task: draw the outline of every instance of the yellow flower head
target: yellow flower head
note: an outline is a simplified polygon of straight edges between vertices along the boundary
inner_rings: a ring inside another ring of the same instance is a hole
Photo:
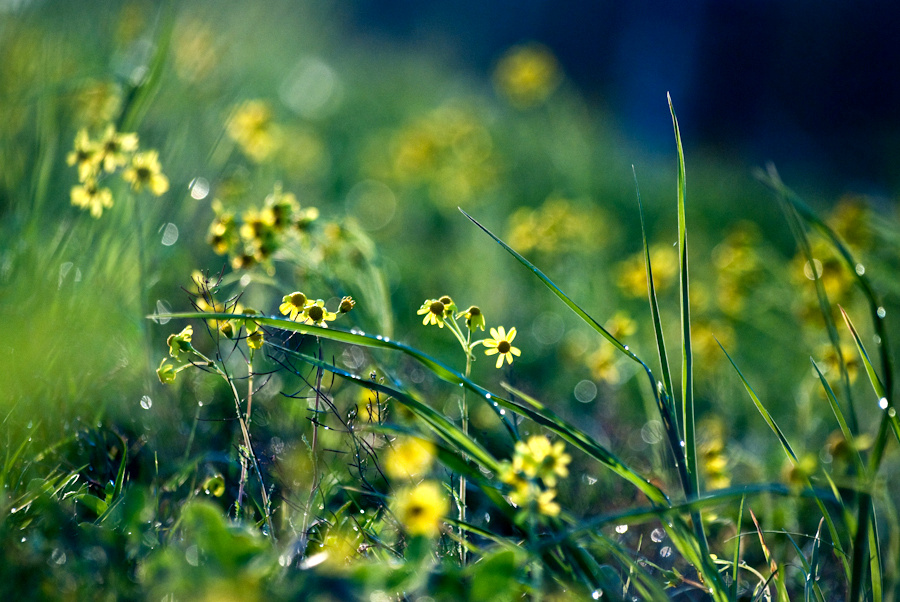
[[[169,353],[171,357],[177,360],[181,360],[185,355],[190,353],[194,350],[191,344],[192,334],[192,326],[188,325],[180,333],[171,335],[167,338],[167,344],[169,347]]]
[[[71,198],[71,204],[84,209],[89,209],[92,217],[97,218],[101,217],[104,208],[111,208],[113,204],[112,192],[107,188],[99,188],[94,180],[89,179],[82,185],[73,187],[70,194]]]
[[[238,108],[228,123],[227,130],[230,137],[238,143],[244,153],[252,160],[256,162],[262,162],[274,153],[280,143],[280,129],[273,123],[271,109],[267,103],[257,100],[246,102]]]
[[[128,162],[128,154],[137,150],[138,144],[138,138],[136,134],[132,133],[121,133],[116,131],[114,126],[110,123],[107,127],[98,145],[98,160],[102,165],[105,171],[111,173]]]
[[[490,332],[492,339],[487,339],[482,342],[486,348],[485,353],[487,356],[498,354],[496,365],[497,370],[502,367],[504,359],[511,365],[513,361],[513,356],[517,357],[521,355],[521,350],[510,345],[516,336],[516,327],[510,329],[508,334],[503,327],[501,326],[497,328],[491,328]]]
[[[557,516],[561,510],[560,506],[557,502],[553,501],[556,495],[556,489],[543,489],[533,482],[523,480],[522,485],[513,490],[509,495],[509,500],[518,507],[523,508],[526,512],[531,511],[547,516]]]
[[[420,535],[428,537],[434,537],[440,532],[441,520],[449,510],[449,503],[439,484],[433,481],[425,481],[414,487],[403,490],[396,496],[393,506],[393,512],[407,533],[414,536]]]
[[[485,330],[485,319],[483,314],[479,307],[475,306],[471,306],[466,311],[458,313],[455,317],[459,318],[465,315],[467,328],[471,331],[473,331],[479,328],[483,331]]]
[[[170,362],[168,358],[163,358],[157,370],[157,374],[159,379],[162,384],[169,384],[175,381],[177,371],[174,365]]]
[[[561,78],[557,61],[549,49],[537,44],[513,47],[500,59],[494,74],[495,87],[514,105],[525,108],[543,102],[558,86]]]
[[[565,444],[560,441],[552,444],[545,435],[533,435],[526,442],[520,441],[516,443],[512,467],[516,471],[524,474],[531,478],[540,478],[548,487],[556,487],[557,477],[566,477],[569,473],[567,466],[571,461],[571,457],[564,452]]]
[[[435,299],[429,299],[424,302],[417,312],[418,315],[424,315],[423,325],[435,324],[441,328],[444,328],[444,321],[446,314],[446,306],[442,301]]]
[[[264,340],[263,332],[260,328],[254,331],[249,333],[246,338],[248,347],[253,350],[257,350],[261,348],[263,344]]]
[[[296,320],[306,309],[310,302],[304,293],[297,291],[283,297],[282,302],[279,307],[279,311],[284,315],[288,315],[290,320]]]
[[[85,182],[96,177],[99,165],[98,160],[98,153],[99,149],[96,143],[90,140],[86,129],[82,129],[77,134],[74,143],[74,148],[67,156],[67,164],[71,166],[77,166],[79,179],[79,182]]]
[[[140,192],[146,186],[154,196],[160,196],[169,190],[169,179],[162,174],[157,151],[152,150],[134,154],[129,167],[125,169],[122,175],[123,179],[131,184],[133,191]]]
[[[343,314],[352,311],[356,304],[355,300],[349,296],[344,296],[341,301],[339,307],[339,313]]]
[[[314,302],[308,304],[303,313],[299,321],[316,325],[316,326],[327,327],[327,321],[333,321],[337,318],[336,314],[325,309],[325,303],[323,299],[319,299]]]
[[[410,479],[427,474],[433,464],[436,452],[435,446],[432,442],[414,437],[403,437],[394,442],[386,455],[384,466],[386,474],[393,479]]]

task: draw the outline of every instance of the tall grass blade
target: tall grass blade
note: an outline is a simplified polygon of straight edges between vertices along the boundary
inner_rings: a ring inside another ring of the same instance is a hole
[[[818,582],[820,574],[820,556],[821,532],[824,519],[819,524],[814,541],[808,568],[805,589],[805,599],[809,601],[811,594],[815,593],[818,600],[824,602],[824,597]],[[799,557],[803,558],[802,553]]]
[[[866,559],[869,554],[868,546],[869,538],[869,528],[871,504],[871,496],[867,493],[862,493],[859,497],[857,528],[853,544],[853,552],[851,560],[852,568],[850,586],[850,602],[858,602],[865,586],[863,582],[866,564]]]
[[[830,405],[838,423],[843,436],[848,442],[853,441],[854,437],[841,407],[837,400],[833,390],[822,372],[814,360],[810,358],[812,364],[823,387]],[[854,450],[853,457],[858,470],[864,471],[864,466],[858,450]]]
[[[739,576],[739,568],[742,537],[741,529],[742,527],[743,514],[746,497],[742,495],[736,525],[736,542],[732,560],[732,580],[730,594],[732,600],[736,600],[737,596]]]

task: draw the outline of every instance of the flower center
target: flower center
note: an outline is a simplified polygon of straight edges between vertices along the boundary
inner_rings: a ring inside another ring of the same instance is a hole
[[[139,181],[148,181],[153,173],[148,168],[144,167],[136,168],[136,176]]]
[[[317,322],[321,322],[324,316],[324,313],[322,308],[316,305],[310,308],[308,312],[309,317],[314,321]]]
[[[307,297],[302,293],[293,293],[290,297],[290,303],[296,307],[301,308],[306,303]]]
[[[500,341],[497,345],[497,349],[501,354],[505,354],[510,352],[511,348],[511,344],[507,341],[503,340],[505,341]]]
[[[445,307],[441,301],[434,301],[429,307],[429,311],[434,314],[441,317],[443,316]]]

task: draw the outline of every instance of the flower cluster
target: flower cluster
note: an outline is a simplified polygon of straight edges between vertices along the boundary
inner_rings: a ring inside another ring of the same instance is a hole
[[[484,345],[486,356],[498,355],[496,365],[498,369],[503,366],[504,360],[511,365],[514,357],[521,356],[521,350],[511,345],[517,333],[515,326],[508,331],[502,326],[490,329],[491,338],[472,341],[471,334],[478,329],[485,331],[485,319],[480,307],[472,306],[460,312],[451,297],[445,295],[436,299],[427,299],[416,313],[423,316],[423,325],[436,325],[441,329],[446,325],[458,340],[466,352],[470,357],[473,348],[478,345]],[[460,327],[455,321],[464,318],[469,336],[464,337]]]
[[[215,217],[209,228],[207,241],[218,255],[229,255],[233,269],[247,269],[259,264],[271,267],[271,261],[274,254],[283,247],[289,238],[302,236],[312,222],[318,218],[319,211],[314,207],[302,209],[294,194],[282,190],[280,184],[276,184],[273,192],[266,197],[262,209],[252,207],[243,212],[239,224],[233,211],[226,210],[221,201],[214,200],[212,206],[215,213]]]
[[[563,198],[554,196],[549,198],[538,208],[522,207],[516,210],[509,218],[507,240],[512,247],[523,253],[527,253],[533,250],[546,253],[571,252],[589,252],[609,242],[610,234],[604,226],[611,221],[597,207],[580,207],[573,202]]]
[[[86,128],[81,130],[75,136],[74,147],[67,157],[67,163],[77,168],[79,184],[73,187],[70,194],[72,205],[88,210],[94,218],[99,218],[104,210],[113,207],[113,196],[110,188],[100,186],[104,179],[121,170],[121,177],[136,193],[146,189],[156,196],[160,196],[169,190],[169,180],[161,171],[158,154],[155,150],[139,152],[137,134],[119,132],[109,123],[99,138],[91,138]]]
[[[549,516],[559,515],[560,505],[554,501],[558,479],[569,476],[568,465],[572,458],[564,452],[564,442],[551,443],[545,435],[533,435],[526,441],[520,441],[516,443],[512,461],[504,463],[500,476],[501,481],[510,487],[509,500],[524,511]]]
[[[284,296],[278,310],[293,321],[327,328],[327,322],[334,321],[338,316],[350,312],[356,304],[352,297],[344,296],[339,305],[337,313],[329,311],[325,308],[325,302],[321,299],[313,300],[307,297],[303,292],[296,291]]]

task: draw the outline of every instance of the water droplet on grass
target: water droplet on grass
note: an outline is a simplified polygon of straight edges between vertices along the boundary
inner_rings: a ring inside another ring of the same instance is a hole
[[[145,395],[141,398],[140,403],[140,405],[143,409],[148,410],[152,408],[152,400],[149,396]]]
[[[663,558],[667,558],[671,556],[672,554],[672,548],[668,546],[664,546],[660,551],[660,556]]]
[[[592,599],[596,600],[600,599],[603,595],[603,594],[602,590],[596,590],[591,593]]]
[[[880,318],[884,318],[886,315],[886,311],[884,307],[878,307],[876,311],[877,316]]]
[[[865,274],[865,268],[862,264],[858,263],[857,265],[856,263],[855,269],[856,273],[861,276]]]
[[[884,397],[883,397],[879,399],[878,403],[879,407],[883,410],[887,409],[888,405],[888,400]]]
[[[665,531],[661,528],[657,528],[652,531],[651,536],[651,540],[656,543],[660,543],[665,539],[666,535]]]

